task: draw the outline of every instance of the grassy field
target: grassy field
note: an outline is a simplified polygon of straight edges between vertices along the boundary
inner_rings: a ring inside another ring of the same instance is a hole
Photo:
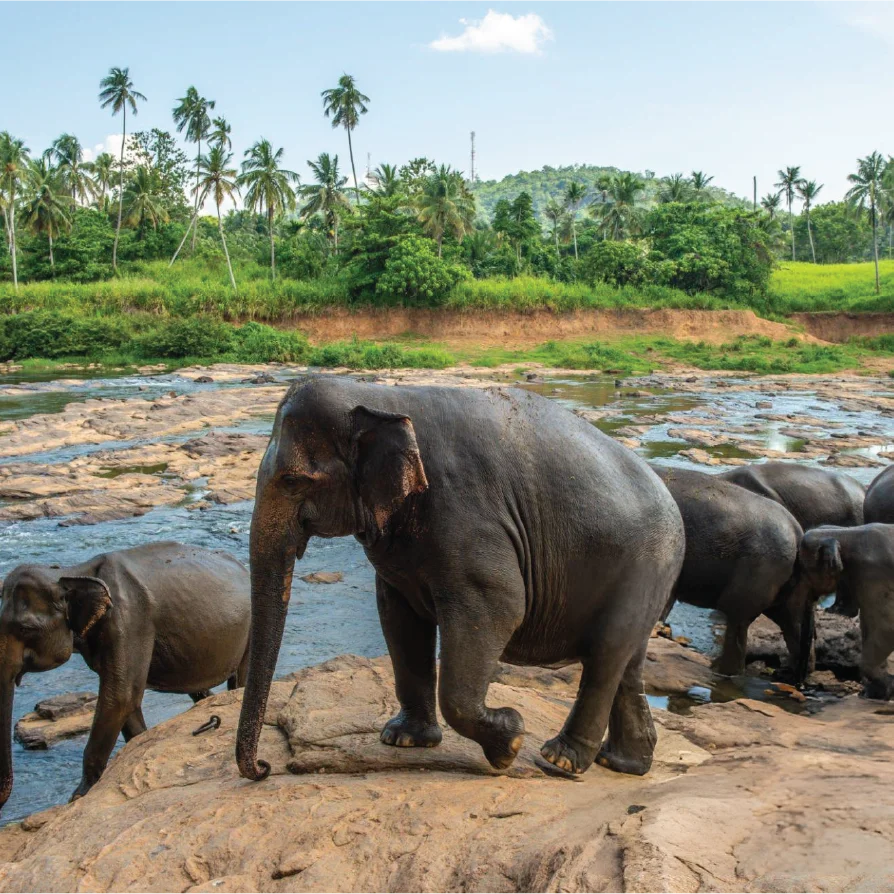
[[[894,260],[882,260],[879,265],[881,294],[875,295],[874,267],[872,263],[821,265],[798,262],[783,262],[773,273],[771,281],[771,307],[774,312],[781,314],[816,311],[894,311]]]

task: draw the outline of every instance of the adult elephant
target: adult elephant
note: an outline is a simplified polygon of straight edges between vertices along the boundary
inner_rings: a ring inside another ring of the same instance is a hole
[[[718,477],[779,503],[793,515],[804,531],[821,525],[856,526],[863,524],[865,488],[850,476],[797,463],[773,461],[736,467],[729,471],[721,473]]]
[[[82,778],[71,799],[83,796],[102,775],[120,732],[127,741],[147,729],[140,706],[145,689],[190,694],[196,701],[225,680],[232,689],[244,682],[250,622],[250,589],[248,572],[233,556],[172,542],[160,542],[100,555],[75,566],[20,565],[10,572],[3,583],[0,613],[0,721],[4,724],[0,741],[0,807],[8,800],[12,790],[11,724],[14,688],[25,673],[47,671],[64,664],[76,650],[100,679],[97,707],[84,754]]]
[[[763,613],[781,628],[799,683],[808,672],[813,635],[813,605],[806,600],[804,588],[799,586],[796,572],[798,546],[803,532],[791,513],[776,502],[743,489],[715,475],[669,467],[652,466],[674,496],[682,514],[686,535],[685,561],[672,598],[700,607],[720,610],[728,622],[721,654],[716,665],[718,671],[729,676],[745,671],[748,626]]]
[[[864,518],[866,523],[879,523],[894,524],[894,465],[890,465],[879,474],[871,483],[866,493],[864,504]]]
[[[800,546],[799,557],[802,577],[817,597],[836,591],[846,591],[859,610],[861,633],[861,674],[866,698],[891,699],[894,694],[894,678],[888,673],[887,660],[894,648],[894,525],[871,523],[857,528],[821,527],[806,533]]]
[[[577,701],[562,731],[541,748],[546,759],[564,769],[583,773],[598,754],[607,725],[610,731],[600,759],[614,770],[642,774],[650,767],[656,737],[642,685],[642,669],[650,632],[669,596],[683,558],[684,539],[681,517],[670,495],[638,457],[555,403],[522,390],[386,387],[328,375],[293,384],[278,408],[270,443],[260,466],[251,532],[252,626],[249,669],[235,753],[243,777],[265,779],[270,765],[257,759],[257,746],[288,607],[294,562],[303,555],[310,537],[356,536],[375,569],[378,611],[394,670],[400,712],[384,726],[380,739],[389,746],[434,746],[442,739],[436,715],[436,677],[441,713],[460,734],[481,744],[487,760],[497,768],[509,767],[521,745],[525,725],[514,708],[486,706],[486,692],[499,660],[528,665],[552,665],[581,661],[585,667]],[[436,634],[441,642],[440,674],[436,674]]]

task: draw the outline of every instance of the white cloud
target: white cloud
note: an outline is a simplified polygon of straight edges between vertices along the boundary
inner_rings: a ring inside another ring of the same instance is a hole
[[[464,52],[495,53],[508,51],[529,54],[541,54],[543,43],[553,38],[553,33],[540,16],[532,13],[516,16],[489,10],[482,20],[459,20],[465,27],[462,33],[457,36],[443,36],[429,44],[430,48],[444,52]]]
[[[118,158],[120,153],[122,137],[120,132],[115,134],[111,134],[107,136],[104,142],[98,143],[92,147],[83,147],[83,161],[94,161],[96,157],[104,152],[111,154],[114,158]],[[132,136],[128,134],[127,141],[131,145]],[[125,155],[130,157],[130,150],[126,149]]]
[[[833,4],[832,8],[841,15],[849,25],[865,32],[889,44],[894,45],[894,6],[888,3],[876,2],[850,2],[845,4]]]

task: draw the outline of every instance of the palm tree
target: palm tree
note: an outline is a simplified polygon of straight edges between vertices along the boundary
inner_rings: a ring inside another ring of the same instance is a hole
[[[418,216],[424,231],[438,243],[438,257],[441,257],[443,238],[448,233],[452,233],[460,242],[464,235],[472,230],[475,211],[474,198],[468,189],[461,173],[445,165],[441,165],[436,172],[425,180],[417,200]]]
[[[353,155],[351,132],[358,125],[360,115],[366,114],[368,110],[366,103],[370,102],[369,98],[358,91],[354,77],[344,73],[339,80],[337,87],[323,91],[321,95],[323,100],[324,114],[328,119],[331,115],[333,128],[342,126],[347,131],[349,147],[349,155],[353,174],[355,194],[359,203],[360,195]]]
[[[339,221],[342,214],[350,212],[351,206],[343,190],[348,177],[341,177],[338,168],[338,155],[331,156],[327,153],[321,153],[316,161],[308,161],[316,183],[301,187],[300,194],[306,200],[299,213],[305,218],[319,213],[323,217],[327,230],[334,242],[334,253],[338,255],[338,235]]]
[[[863,210],[868,206],[873,234],[873,248],[875,268],[875,284],[876,294],[880,292],[878,257],[878,210],[882,200],[886,170],[888,166],[880,153],[875,151],[865,158],[858,160],[858,172],[848,175],[848,179],[853,185],[846,195],[846,199],[856,208]]]
[[[80,143],[76,136],[66,133],[57,138],[53,143],[48,153],[51,159],[55,164],[62,186],[69,194],[74,202],[83,201],[86,205],[95,195],[95,186],[89,175],[89,168],[86,164],[82,164],[83,151]]]
[[[792,260],[796,261],[795,236],[793,222],[793,213],[792,208],[797,184],[800,179],[800,166],[791,166],[776,172],[779,179],[775,186],[780,188],[786,199],[788,210],[792,244]]]
[[[211,123],[212,129],[208,136],[209,143],[218,145],[227,150],[232,149],[231,131],[231,127],[224,117],[220,116],[213,119]]]
[[[560,203],[553,199],[548,202],[544,208],[543,214],[552,225],[552,231],[555,242],[555,247],[557,258],[559,257],[559,227],[566,215],[566,210]]]
[[[801,179],[796,185],[796,189],[804,204],[808,234],[813,263],[816,264],[816,256],[814,242],[812,236],[810,213],[811,206],[819,193],[822,189],[823,185],[819,185],[815,181],[809,181],[805,179]]]
[[[138,228],[138,239],[142,240],[146,223],[150,223],[155,230],[159,223],[167,223],[169,216],[159,190],[158,178],[153,170],[142,164],[135,171],[125,191],[126,216],[125,220],[127,224]]]
[[[398,193],[402,186],[402,181],[397,166],[385,163],[376,168],[372,174],[372,179],[376,185],[370,188],[374,195],[381,197],[390,197]]]
[[[578,210],[587,194],[587,190],[585,186],[573,180],[566,188],[564,195],[564,202],[565,208],[568,212],[570,217],[575,257],[576,261],[578,258],[578,249],[576,237],[576,222]]]
[[[687,201],[693,188],[693,184],[685,177],[680,172],[663,179],[658,198],[660,203],[664,204],[669,203],[683,203]]]
[[[210,146],[208,153],[199,158],[199,177],[195,187],[197,198],[200,193],[203,199],[209,194],[213,197],[216,207],[220,234],[228,268],[231,284],[235,294],[237,289],[223,227],[220,206],[225,199],[232,199],[239,193],[236,168],[229,167],[232,161],[232,154],[219,145]]]
[[[294,209],[296,202],[295,191],[291,185],[299,181],[298,173],[279,167],[284,153],[283,147],[275,150],[267,139],[261,139],[245,152],[238,181],[239,185],[247,188],[245,198],[247,207],[253,211],[266,212],[270,243],[271,277],[275,281],[274,218],[277,212]]]
[[[701,200],[705,191],[714,178],[713,176],[709,176],[701,171],[691,171],[691,184],[696,200]]]
[[[113,251],[113,268],[117,273],[117,249],[119,241],[122,218],[124,189],[123,185],[124,175],[124,154],[126,138],[126,113],[129,106],[133,114],[137,115],[137,100],[146,101],[146,97],[135,89],[129,75],[129,68],[112,67],[107,76],[101,80],[99,99],[102,109],[111,107],[113,116],[121,112],[123,116],[122,137],[119,164],[120,169],[118,214]]]
[[[771,220],[775,219],[782,197],[782,192],[777,192],[775,193],[769,193],[761,199],[761,206],[768,214]]]
[[[115,164],[114,158],[111,154],[104,152],[99,154],[94,161],[85,163],[84,167],[92,174],[94,186],[99,193],[96,197],[98,207],[103,210],[105,203],[106,195],[110,187]]]
[[[197,143],[196,168],[196,187],[192,190],[195,196],[194,219],[198,218],[199,204],[199,190],[198,186],[200,175],[200,165],[202,142],[211,127],[211,122],[208,112],[214,109],[216,103],[200,95],[194,86],[189,86],[185,96],[178,100],[178,104],[172,111],[172,116],[178,132],[186,131],[187,140]],[[197,231],[197,227],[193,231],[192,248],[194,252]]]
[[[0,204],[2,204],[11,260],[14,288],[17,292],[18,283],[17,274],[17,252],[15,212],[18,192],[28,176],[28,150],[23,141],[13,137],[7,132],[1,132],[0,137]]]
[[[23,218],[26,225],[34,234],[47,236],[49,244],[49,257],[52,270],[55,275],[55,263],[53,251],[53,238],[72,227],[68,211],[75,201],[65,193],[68,189],[59,170],[52,167],[46,157],[42,157],[30,163],[30,197],[23,209]]]
[[[598,205],[591,205],[591,213],[602,225],[607,238],[619,240],[634,234],[639,228],[641,217],[639,203],[639,197],[646,187],[643,180],[635,174],[626,172],[609,176],[604,183],[604,201]]]

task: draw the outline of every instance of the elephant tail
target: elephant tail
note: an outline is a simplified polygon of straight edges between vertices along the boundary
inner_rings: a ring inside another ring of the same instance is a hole
[[[803,686],[810,671],[810,662],[814,644],[816,624],[815,610],[816,604],[810,593],[805,593],[803,600],[798,657],[796,669],[796,684],[799,688]],[[799,577],[799,571],[795,570],[794,578]],[[798,580],[793,583],[798,587]]]

